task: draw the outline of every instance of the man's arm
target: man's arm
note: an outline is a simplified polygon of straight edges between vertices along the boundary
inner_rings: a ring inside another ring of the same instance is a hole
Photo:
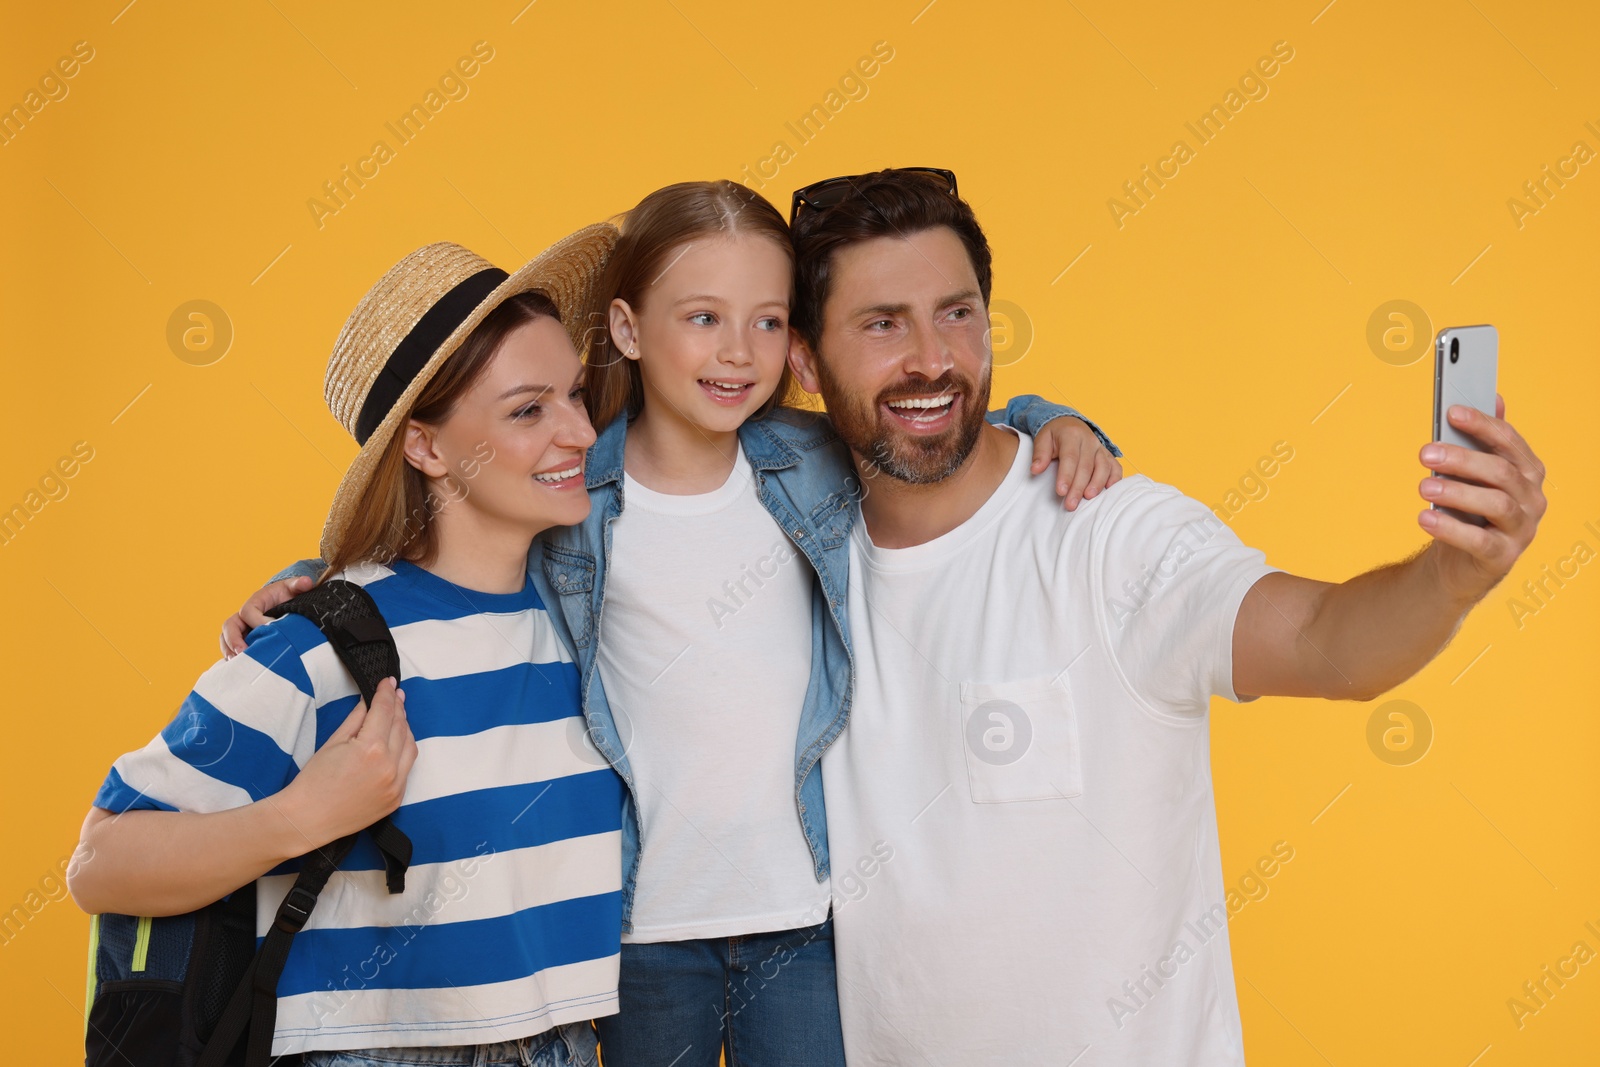
[[[1418,487],[1423,500],[1485,517],[1489,523],[1481,528],[1434,510],[1423,511],[1418,522],[1434,539],[1406,561],[1381,567],[1336,585],[1281,573],[1267,575],[1254,584],[1241,605],[1233,630],[1234,691],[1241,695],[1281,695],[1370,700],[1417,673],[1449,643],[1467,614],[1508,572],[1532,540],[1547,504],[1541,487],[1546,470],[1518,432],[1504,421],[1504,400],[1497,397],[1497,418],[1460,405],[1449,408],[1451,423],[1493,449],[1484,453],[1435,443],[1423,447],[1419,458],[1428,469],[1466,479],[1465,483],[1429,476]]]

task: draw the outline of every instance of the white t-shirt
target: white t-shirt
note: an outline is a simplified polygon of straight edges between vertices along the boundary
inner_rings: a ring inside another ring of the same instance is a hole
[[[1207,711],[1211,694],[1232,699],[1231,634],[1242,596],[1271,568],[1201,504],[1164,484],[1132,475],[1068,513],[1047,478],[1030,478],[1032,439],[1024,437],[1005,481],[967,522],[929,543],[899,550],[878,549],[858,522],[852,545],[849,606],[858,675],[850,725],[824,756],[840,1000],[851,1067],[888,1064],[1066,1064],[1092,1046],[1084,1064],[1217,1066],[1243,1063],[1210,771]]]
[[[813,925],[827,916],[829,883],[818,882],[794,801],[796,742],[810,671],[813,572],[757,498],[752,469],[741,448],[726,484],[707,494],[671,495],[655,492],[625,474],[623,512],[615,522],[598,653],[598,671],[633,769],[642,827],[641,855],[628,942],[653,942],[757,933]]]

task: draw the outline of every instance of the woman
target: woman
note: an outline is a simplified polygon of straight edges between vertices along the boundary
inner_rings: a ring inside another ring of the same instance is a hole
[[[315,624],[293,613],[256,628],[243,652],[208,669],[162,736],[115,762],[84,824],[83,841],[94,857],[74,870],[69,888],[85,911],[161,916],[191,912],[255,880],[258,934],[264,934],[294,877],[295,858],[390,815],[415,847],[403,893],[385,893],[382,863],[365,836],[326,887],[308,925],[295,939],[280,982],[273,1055],[304,1052],[311,1067],[403,1062],[519,1065],[593,1064],[596,1044],[589,1018],[615,1010],[620,921],[620,782],[582,740],[577,673],[527,577],[526,558],[537,533],[587,516],[582,460],[594,437],[583,403],[583,369],[563,320],[578,327],[616,230],[594,225],[564,240],[512,276],[456,245],[434,244],[405,257],[368,292],[345,324],[327,369],[326,394],[333,413],[363,446],[337,491],[322,537],[325,574],[363,585],[393,631],[402,677],[384,680],[368,709]]]

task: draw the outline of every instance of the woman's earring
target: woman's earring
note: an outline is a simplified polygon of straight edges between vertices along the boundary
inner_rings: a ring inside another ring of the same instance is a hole
[[[635,354],[635,347],[632,343],[625,354],[627,358],[638,358]]]

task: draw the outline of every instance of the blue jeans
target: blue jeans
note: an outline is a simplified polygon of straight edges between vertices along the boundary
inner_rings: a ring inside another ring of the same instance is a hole
[[[619,989],[620,1013],[596,1020],[604,1067],[716,1067],[725,1048],[727,1067],[843,1067],[845,1060],[836,988],[832,919],[815,926],[770,933],[658,943],[622,945]]]
[[[465,1067],[596,1067],[596,1036],[591,1023],[583,1022],[555,1027],[536,1036],[490,1044],[307,1052],[304,1057],[305,1067],[436,1067],[440,1065],[461,1065]]]

